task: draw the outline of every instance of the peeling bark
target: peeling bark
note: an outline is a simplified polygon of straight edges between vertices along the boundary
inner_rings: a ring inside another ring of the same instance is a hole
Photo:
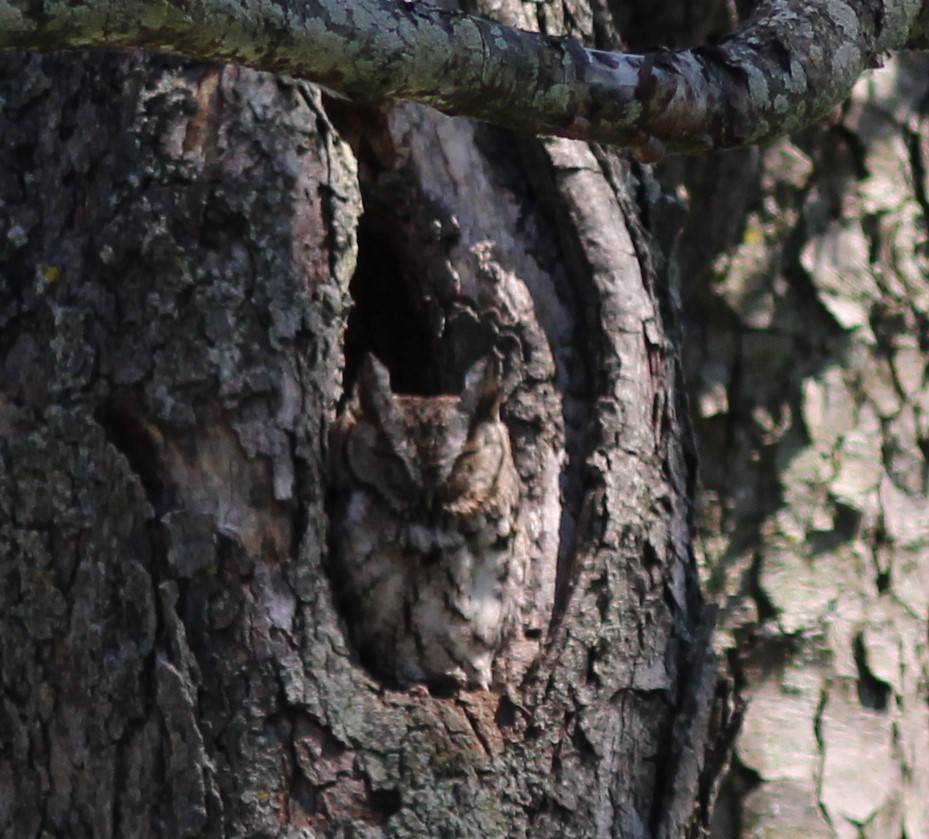
[[[929,566],[926,349],[929,318],[926,248],[929,77],[924,56],[904,55],[870,83],[860,83],[837,123],[772,145],[700,164],[689,178],[694,221],[685,228],[678,256],[693,282],[686,296],[688,376],[702,456],[701,551],[708,589],[722,603],[720,642],[728,648],[749,701],[715,835],[720,839],[750,835],[890,838],[927,835],[929,651],[926,646]]]

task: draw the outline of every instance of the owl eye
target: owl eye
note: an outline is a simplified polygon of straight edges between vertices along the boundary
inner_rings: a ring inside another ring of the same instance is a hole
[[[472,451],[467,451],[458,457],[455,463],[452,474],[467,477],[471,475],[475,470],[478,464],[478,452]]]
[[[450,501],[473,489],[475,485],[475,477],[479,472],[481,465],[480,461],[481,455],[479,451],[466,451],[458,457],[452,470],[444,485],[442,494],[445,500]]]
[[[395,487],[399,488],[408,486],[410,481],[407,469],[402,460],[395,454],[388,452],[380,452],[376,451],[372,454],[379,460],[380,467],[386,481]]]
[[[358,426],[353,434],[349,437],[346,449],[346,455],[348,466],[356,479],[383,492],[394,494],[404,491],[410,486],[410,480],[407,469],[401,458],[392,451],[383,447],[373,430],[364,426]]]

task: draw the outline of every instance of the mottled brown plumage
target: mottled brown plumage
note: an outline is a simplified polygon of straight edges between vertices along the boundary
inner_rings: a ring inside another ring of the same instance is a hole
[[[420,682],[488,687],[492,681],[494,659],[517,617],[527,560],[519,523],[520,487],[506,427],[499,418],[500,385],[495,361],[488,357],[476,363],[467,373],[462,395],[429,397],[394,395],[386,368],[370,355],[362,365],[350,402],[337,421],[332,439],[339,500],[334,521],[332,574],[353,642],[366,666],[389,682],[404,685]]]

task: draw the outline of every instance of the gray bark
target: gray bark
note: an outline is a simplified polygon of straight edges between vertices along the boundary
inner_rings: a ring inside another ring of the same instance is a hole
[[[93,45],[128,46],[243,64],[318,82],[357,100],[409,99],[516,129],[626,146],[642,160],[655,161],[668,152],[703,152],[769,141],[823,117],[843,101],[858,77],[887,51],[927,44],[929,6],[920,0],[766,0],[742,30],[709,46],[675,52],[661,49],[639,54],[586,49],[574,40],[554,39],[558,27],[540,35],[422,3],[387,0],[263,0],[234,6],[219,0],[198,3],[92,0],[56,0],[38,5],[26,0],[4,0],[0,5],[0,47],[47,51]]]
[[[695,469],[679,387],[674,277],[641,228],[635,196],[654,193],[647,174],[616,157],[564,140],[537,142],[412,106],[323,109],[313,87],[243,70],[127,55],[65,57],[4,56],[0,185],[0,833],[18,836],[384,836],[681,837],[702,835],[733,726],[733,700],[714,660],[691,547],[690,514]],[[365,349],[378,350],[405,388],[441,392],[487,347],[503,355],[512,387],[504,412],[535,521],[531,559],[540,585],[554,585],[557,597],[534,668],[503,691],[390,691],[359,666],[346,640],[326,576],[328,463],[325,440],[343,385]]]
[[[693,207],[677,253],[685,276],[686,364],[701,454],[700,551],[709,593],[723,604],[719,643],[727,649],[747,698],[745,722],[736,746],[736,763],[717,817],[716,837],[786,836],[894,839],[929,835],[926,703],[929,667],[926,645],[929,548],[926,445],[929,390],[926,374],[927,283],[925,215],[929,140],[927,66],[923,56],[900,56],[869,83],[861,83],[837,121],[758,151],[742,152],[689,166],[685,176]],[[681,172],[664,173],[674,183]]]
[[[235,824],[262,831],[278,823],[293,783],[293,733],[305,716],[283,714],[281,695],[288,657],[307,632],[300,603],[319,595],[308,532],[323,532],[320,425],[338,390],[340,302],[351,275],[358,204],[352,157],[334,135],[314,98],[303,87],[244,71],[111,54],[63,59],[5,55],[2,163],[2,396],[0,400],[0,540],[3,704],[0,833],[11,836],[224,835]]]

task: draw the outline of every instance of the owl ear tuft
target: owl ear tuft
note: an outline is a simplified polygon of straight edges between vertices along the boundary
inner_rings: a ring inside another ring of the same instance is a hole
[[[364,358],[357,374],[354,389],[354,400],[360,408],[362,413],[369,418],[382,418],[392,405],[392,394],[389,371],[374,355],[369,353]]]
[[[472,419],[472,423],[495,417],[498,413],[501,397],[500,365],[495,355],[490,354],[478,360],[465,374],[464,387],[461,396],[461,407]]]

